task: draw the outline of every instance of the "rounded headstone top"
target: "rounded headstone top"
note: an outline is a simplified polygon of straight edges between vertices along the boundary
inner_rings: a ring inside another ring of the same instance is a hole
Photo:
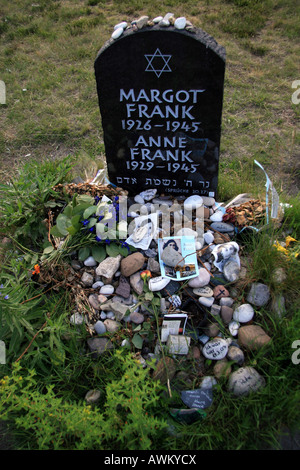
[[[181,34],[189,36],[194,39],[202,43],[208,48],[217,54],[222,60],[226,61],[226,51],[224,47],[219,44],[213,37],[200,28],[193,27],[192,30],[184,29],[177,29],[174,25],[170,24],[169,26],[162,26],[158,23],[154,23],[154,24],[150,26],[146,26],[140,29],[134,29],[132,25],[123,30],[123,33],[117,36],[116,38],[112,37],[104,43],[104,44],[98,52],[96,57],[96,61],[99,56],[103,52],[110,46],[119,41],[132,35],[143,34],[151,32],[155,32],[160,31],[166,34]]]

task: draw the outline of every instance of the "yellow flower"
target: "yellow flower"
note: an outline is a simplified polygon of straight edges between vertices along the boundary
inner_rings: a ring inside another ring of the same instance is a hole
[[[286,247],[290,247],[289,246],[292,242],[296,242],[298,241],[290,236],[289,236],[287,237],[286,238]]]

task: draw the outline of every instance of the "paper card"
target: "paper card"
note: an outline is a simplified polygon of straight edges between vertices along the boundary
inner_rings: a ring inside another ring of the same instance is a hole
[[[187,319],[187,314],[182,313],[184,314],[177,313],[179,314],[168,314],[164,315],[163,321],[161,329],[161,341],[163,342],[167,341],[169,335],[177,335],[182,334],[184,336]]]
[[[186,236],[181,237],[177,236],[172,237],[166,237],[158,240],[158,249],[161,272],[162,277],[166,277],[178,281],[183,281],[198,276],[199,272],[195,242],[195,238]],[[174,267],[168,266],[162,261],[161,256],[164,248],[171,245],[176,251],[181,254],[184,262],[184,266],[180,266]]]
[[[156,233],[157,229],[157,213],[153,213],[148,215],[136,217],[134,220],[135,227],[131,235],[127,238],[126,243],[130,245],[143,250],[147,250]]]

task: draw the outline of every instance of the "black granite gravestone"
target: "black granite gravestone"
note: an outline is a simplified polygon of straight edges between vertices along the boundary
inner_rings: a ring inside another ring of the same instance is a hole
[[[158,192],[177,196],[182,195],[197,194],[215,197],[217,187],[225,63],[225,51],[211,36],[197,28],[194,34],[185,30],[177,30],[172,26],[166,28],[157,25],[136,31],[130,28],[117,40],[110,39],[99,52],[95,61],[95,72],[106,154],[109,182],[128,190],[132,194],[150,188],[157,188]]]

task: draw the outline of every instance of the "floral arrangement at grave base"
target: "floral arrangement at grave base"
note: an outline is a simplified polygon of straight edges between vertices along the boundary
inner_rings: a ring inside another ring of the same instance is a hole
[[[58,185],[57,189],[65,195],[72,196],[71,200],[65,207],[56,217],[52,217],[54,223],[50,224],[50,216],[48,229],[49,233],[49,243],[44,249],[41,260],[53,259],[56,256],[69,253],[77,246],[79,260],[83,261],[91,254],[95,260],[99,263],[104,260],[107,255],[115,257],[119,254],[125,257],[136,249],[125,242],[127,231],[127,206],[126,208],[119,204],[119,195],[125,195],[124,191],[119,188],[114,189],[107,186],[90,185],[86,183],[77,185]]]

